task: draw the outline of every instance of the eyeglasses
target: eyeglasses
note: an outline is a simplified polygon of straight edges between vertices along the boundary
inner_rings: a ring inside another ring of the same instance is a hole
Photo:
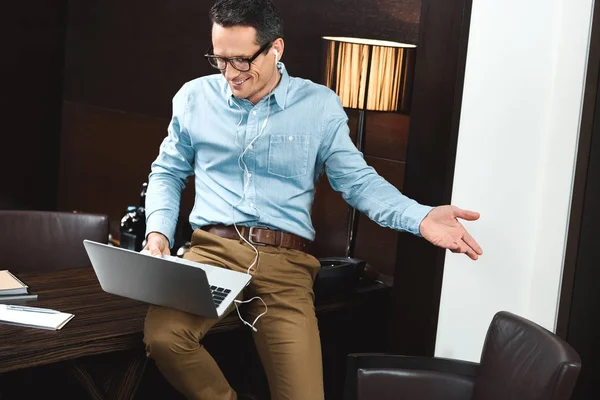
[[[245,72],[249,71],[251,67],[251,63],[261,54],[265,51],[269,49],[273,42],[269,42],[261,47],[254,55],[249,58],[239,57],[233,57],[231,58],[216,56],[212,53],[214,48],[211,46],[205,55],[206,59],[207,59],[211,66],[222,71],[226,69],[228,63],[237,70],[241,72]]]

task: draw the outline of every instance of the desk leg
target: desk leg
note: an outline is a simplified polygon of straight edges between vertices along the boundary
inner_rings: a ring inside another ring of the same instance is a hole
[[[70,370],[86,390],[90,396],[90,400],[132,400],[134,397],[140,382],[147,363],[147,358],[144,351],[122,360],[123,364],[119,365],[107,372],[104,379],[98,379],[102,383],[99,385],[97,380],[92,377],[85,365],[77,360],[70,362]]]
[[[106,400],[107,398],[104,391],[99,388],[94,380],[83,363],[82,363],[77,360],[69,362],[71,372],[86,390],[90,396],[90,400]]]
[[[140,354],[136,354],[130,358],[122,370],[116,373],[111,374],[106,386],[109,399],[122,400],[133,400],[141,380],[147,364],[147,358],[145,353]]]

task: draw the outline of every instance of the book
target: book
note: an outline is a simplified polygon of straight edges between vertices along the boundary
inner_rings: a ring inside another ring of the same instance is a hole
[[[59,330],[75,316],[72,314],[45,308],[30,307],[21,305],[10,305],[0,304],[0,323],[51,330]]]
[[[11,273],[7,270],[0,270],[0,295],[9,295],[28,294],[28,286],[21,281]]]

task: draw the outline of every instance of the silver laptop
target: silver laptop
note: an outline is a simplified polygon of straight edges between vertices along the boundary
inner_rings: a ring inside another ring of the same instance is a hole
[[[198,263],[171,256],[152,256],[146,252],[137,252],[84,239],[84,246],[103,290],[109,293],[157,305],[169,307],[197,315],[214,318],[221,317],[252,277],[247,274],[205,264]]]

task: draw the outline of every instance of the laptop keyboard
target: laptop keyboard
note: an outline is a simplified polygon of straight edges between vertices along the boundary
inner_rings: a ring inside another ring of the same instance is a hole
[[[210,286],[211,290],[214,304],[215,304],[215,307],[219,307],[222,302],[231,291],[231,290],[220,287],[214,286]]]

